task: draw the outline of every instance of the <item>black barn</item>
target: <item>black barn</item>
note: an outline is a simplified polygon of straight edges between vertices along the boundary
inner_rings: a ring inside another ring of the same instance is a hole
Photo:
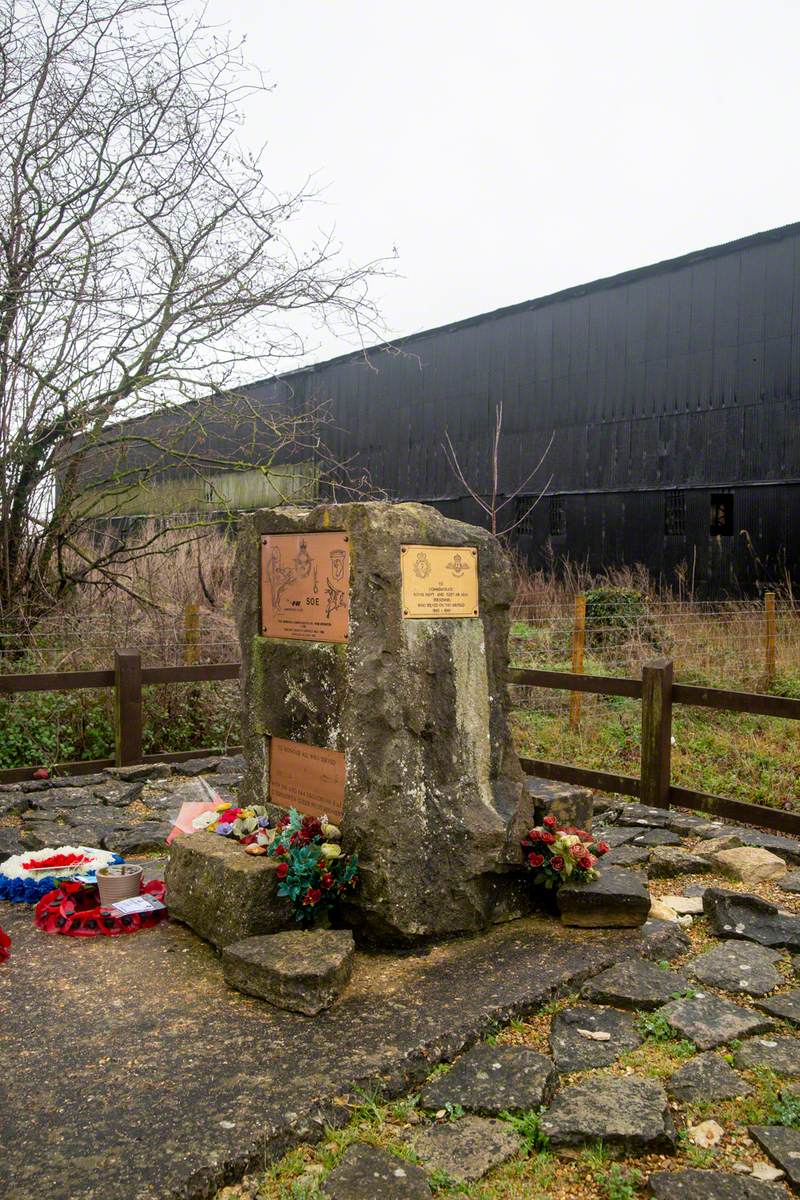
[[[292,396],[292,403],[331,400],[338,429],[328,440],[337,457],[353,456],[393,498],[429,501],[448,515],[478,521],[481,514],[449,467],[441,445],[447,429],[469,482],[484,494],[490,489],[490,449],[497,402],[504,406],[499,460],[501,493],[513,492],[553,438],[544,464],[526,492],[546,494],[515,532],[519,548],[535,566],[551,554],[587,563],[593,569],[640,562],[668,583],[682,567],[700,595],[735,593],[800,576],[800,224],[794,224],[411,336],[363,353],[353,353],[248,387],[249,398],[268,403]],[[505,512],[525,513],[530,501],[521,496]]]

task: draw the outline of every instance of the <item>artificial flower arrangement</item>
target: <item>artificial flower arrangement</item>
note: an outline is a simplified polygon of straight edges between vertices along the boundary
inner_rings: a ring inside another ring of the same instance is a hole
[[[269,819],[266,808],[259,805],[254,805],[244,808],[221,803],[212,811],[202,813],[192,821],[192,827],[196,830],[204,830],[237,840],[245,846],[256,845],[265,848],[271,839],[268,833]]]
[[[279,859],[276,872],[278,879],[278,895],[289,899],[295,909],[295,920],[309,924],[320,913],[326,913],[345,894],[356,886],[358,879],[358,861],[356,855],[345,855],[341,849],[341,831],[324,817],[301,816],[294,808],[278,821],[268,851],[269,855]]]
[[[36,903],[63,879],[70,879],[78,875],[83,880],[93,880],[98,868],[122,862],[121,856],[101,849],[65,845],[55,848],[50,847],[13,856],[0,865],[0,900],[7,900],[13,903]]]
[[[557,888],[568,879],[577,882],[586,882],[598,877],[595,865],[599,857],[608,852],[609,846],[603,842],[595,842],[590,833],[572,826],[559,828],[555,817],[548,815],[540,826],[533,827],[521,844],[526,864],[534,873],[533,883],[549,889]]]

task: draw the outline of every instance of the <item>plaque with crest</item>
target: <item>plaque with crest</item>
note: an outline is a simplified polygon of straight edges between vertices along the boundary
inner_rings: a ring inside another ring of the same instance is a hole
[[[349,610],[349,535],[340,532],[310,533],[264,534],[261,539],[261,632],[266,637],[322,642],[345,642],[348,638]]]
[[[475,547],[403,545],[401,549],[402,612],[403,618],[473,618],[479,616],[478,581],[478,553]]]

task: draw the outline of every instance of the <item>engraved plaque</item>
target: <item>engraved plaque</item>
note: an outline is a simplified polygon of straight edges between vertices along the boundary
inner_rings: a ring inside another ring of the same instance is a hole
[[[263,535],[261,539],[261,630],[263,636],[321,642],[345,642],[348,637],[349,602],[349,536],[341,532],[321,533],[292,533]]]
[[[472,547],[453,547],[405,545],[401,547],[402,613],[404,618],[452,618],[475,617],[479,616],[477,550]]]
[[[343,753],[279,738],[273,736],[270,740],[269,795],[271,803],[287,809],[295,808],[303,814],[318,817],[327,814],[333,823],[339,824],[344,812],[345,757]]]

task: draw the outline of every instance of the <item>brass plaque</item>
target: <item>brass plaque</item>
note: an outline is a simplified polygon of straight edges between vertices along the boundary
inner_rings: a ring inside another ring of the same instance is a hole
[[[345,642],[348,637],[349,605],[349,536],[340,532],[263,535],[261,539],[261,628],[262,636],[321,642]]]
[[[273,736],[270,740],[269,795],[271,803],[287,809],[294,808],[303,814],[318,817],[327,814],[333,823],[339,824],[344,812],[345,758],[343,753],[279,738]]]
[[[402,613],[404,618],[452,618],[475,617],[479,616],[477,548],[469,547],[454,547],[405,545],[401,547]]]

